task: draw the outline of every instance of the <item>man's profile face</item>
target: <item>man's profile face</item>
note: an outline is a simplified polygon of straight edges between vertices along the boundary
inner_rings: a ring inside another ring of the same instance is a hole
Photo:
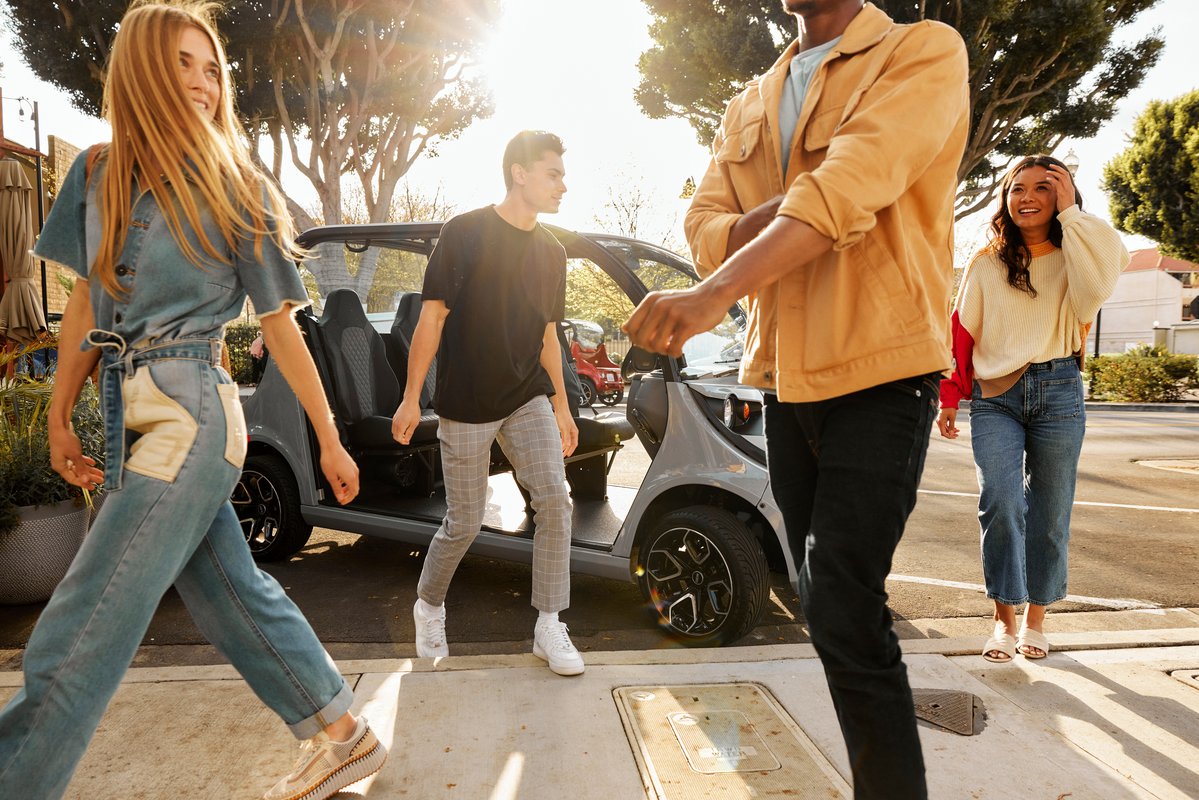
[[[545,151],[537,161],[527,167],[514,165],[514,177],[524,201],[538,213],[557,213],[563,196],[567,190],[564,180],[565,172],[562,156],[552,151]]]

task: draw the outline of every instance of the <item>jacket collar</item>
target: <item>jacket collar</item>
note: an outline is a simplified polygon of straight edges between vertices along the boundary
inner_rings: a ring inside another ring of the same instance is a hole
[[[857,53],[876,45],[891,29],[895,23],[887,14],[868,1],[856,17],[849,23],[840,40],[826,58],[836,57],[837,55]],[[777,73],[779,77],[785,77],[791,61],[799,51],[799,40],[795,38],[763,78],[764,83]]]

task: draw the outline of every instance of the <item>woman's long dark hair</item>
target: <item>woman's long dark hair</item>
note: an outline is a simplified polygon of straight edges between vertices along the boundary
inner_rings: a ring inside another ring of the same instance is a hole
[[[1017,175],[1023,170],[1033,166],[1047,168],[1052,165],[1066,168],[1062,162],[1050,155],[1036,154],[1022,159],[1013,166],[1002,180],[1000,204],[990,221],[990,240],[983,250],[996,255],[1007,268],[1009,285],[1036,297],[1036,292],[1030,281],[1029,267],[1033,258],[1024,243],[1023,235],[1011,216],[1008,207],[1008,195]],[[1058,219],[1058,212],[1054,210],[1050,224],[1049,241],[1055,246],[1060,248],[1062,243],[1062,227]],[[1075,183],[1075,203],[1082,209],[1083,199]]]

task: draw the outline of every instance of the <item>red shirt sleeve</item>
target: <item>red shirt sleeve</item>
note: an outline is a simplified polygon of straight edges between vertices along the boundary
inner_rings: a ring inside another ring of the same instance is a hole
[[[951,376],[941,381],[941,408],[958,408],[959,401],[971,399],[974,377],[972,359],[974,341],[972,336],[961,324],[957,309],[951,315],[953,366]]]

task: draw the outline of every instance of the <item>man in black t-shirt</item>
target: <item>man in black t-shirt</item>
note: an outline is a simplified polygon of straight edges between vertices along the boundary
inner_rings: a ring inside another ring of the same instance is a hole
[[[427,552],[414,609],[418,657],[447,657],[444,598],[458,564],[479,531],[484,517],[491,444],[497,439],[532,499],[535,526],[532,605],[540,611],[534,634],[534,653],[547,661],[554,672],[565,675],[580,674],[585,666],[557,613],[569,606],[570,505],[563,459],[574,451],[578,437],[564,388],[562,360],[554,326],[565,317],[566,255],[562,245],[536,221],[539,213],[556,213],[565,190],[562,143],[556,135],[526,130],[509,142],[504,155],[505,199],[500,203],[463,214],[445,223],[426,269],[420,318],[411,343],[405,396],[392,421],[395,440],[407,445],[420,419],[419,398],[435,354],[438,362],[433,406],[437,413],[448,511]]]

